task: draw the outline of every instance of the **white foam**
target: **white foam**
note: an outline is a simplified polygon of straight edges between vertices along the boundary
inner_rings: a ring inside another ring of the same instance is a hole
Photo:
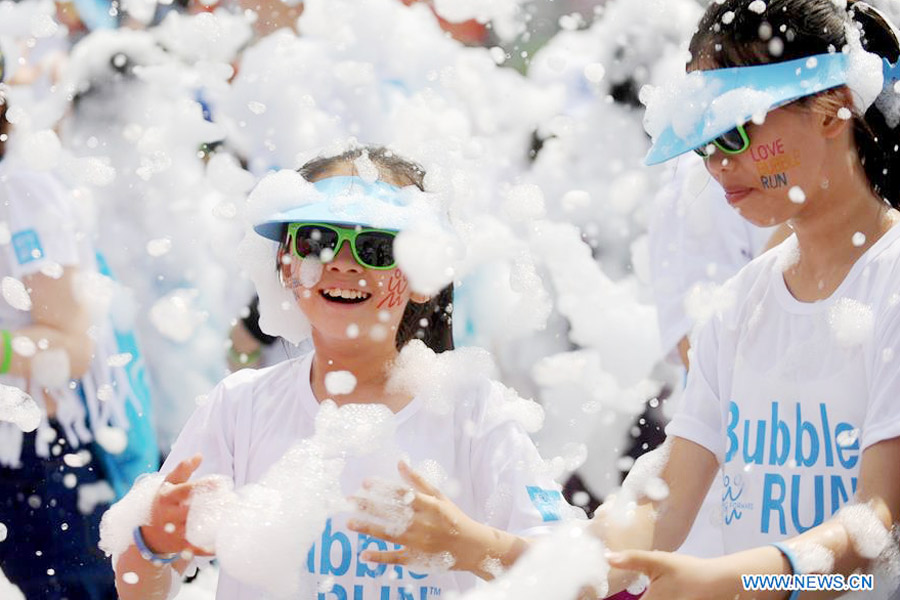
[[[538,539],[530,548],[508,571],[489,583],[462,595],[459,600],[536,600],[550,598],[575,598],[583,587],[592,586],[599,597],[605,597],[608,591],[607,575],[609,570],[605,557],[605,550],[601,541],[589,533],[582,525],[567,523],[559,527],[551,535]]]
[[[411,340],[401,351],[391,371],[387,390],[392,393],[407,393],[420,399],[426,408],[439,414],[450,414],[455,402],[462,399],[484,384],[495,371],[495,366],[489,354],[483,349],[471,347],[458,349],[437,354],[419,340]]]
[[[334,396],[350,394],[356,388],[357,380],[351,371],[331,371],[325,374],[325,385],[328,393]]]
[[[352,404],[339,408],[331,401],[322,402],[316,418],[316,433],[292,448],[257,482],[232,491],[227,481],[205,485],[196,492],[188,519],[188,541],[214,551],[223,570],[243,582],[262,587],[276,597],[296,596],[301,588],[301,578],[308,548],[319,536],[327,518],[333,514],[349,508],[342,494],[340,482],[345,456],[386,452],[399,453],[392,445],[394,421],[392,412],[383,405]]]
[[[37,352],[31,360],[31,382],[40,387],[51,389],[66,387],[72,375],[69,354],[64,349],[50,349]],[[37,345],[40,347],[40,340]]]
[[[870,306],[849,298],[841,298],[829,309],[828,318],[829,324],[837,342],[844,347],[852,347],[863,343],[871,337],[874,331],[874,315]]]
[[[23,283],[15,277],[5,276],[0,283],[0,289],[4,298],[9,305],[18,310],[26,312],[31,310],[32,304],[30,296]]]
[[[8,580],[2,570],[0,570],[0,596],[6,600],[27,600],[19,588]]]
[[[133,544],[133,530],[137,527],[148,523],[153,500],[164,478],[158,474],[149,474],[139,478],[125,497],[118,501],[105,512],[101,520],[99,548],[113,558],[113,565],[117,562],[119,556],[127,550],[129,546]]]
[[[115,493],[107,481],[98,481],[93,483],[83,484],[78,486],[78,495],[77,508],[81,514],[86,515],[93,513],[97,506],[104,504],[110,503],[116,499]]]
[[[42,412],[40,408],[30,395],[19,388],[0,384],[0,421],[12,423],[24,432],[34,431],[39,426],[42,416]]]

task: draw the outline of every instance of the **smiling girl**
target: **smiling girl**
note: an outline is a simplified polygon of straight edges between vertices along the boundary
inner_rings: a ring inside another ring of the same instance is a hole
[[[658,457],[658,475],[669,487],[666,499],[640,499],[630,521],[617,520],[615,502],[600,508],[592,526],[618,554],[609,557],[619,588],[625,579],[622,570],[639,571],[650,577],[646,600],[689,598],[793,598],[800,592],[784,583],[753,591],[742,574],[883,574],[876,591],[886,598],[897,585],[897,542],[891,535],[900,516],[900,375],[894,354],[900,345],[900,213],[900,184],[896,164],[900,132],[890,126],[900,120],[891,78],[900,50],[896,33],[883,17],[864,2],[841,3],[830,0],[727,0],[711,3],[693,38],[688,76],[701,117],[693,129],[669,124],[656,139],[647,162],[660,162],[692,149],[705,157],[708,171],[726,191],[727,202],[756,225],[789,224],[795,235],[748,265],[724,286],[722,307],[694,332],[690,371],[682,405],[668,428],[667,454]],[[684,537],[718,469],[723,471],[722,513],[726,556],[705,560],[671,554]],[[826,597],[845,593],[835,578]]]
[[[429,554],[452,553],[454,572],[430,574],[415,566],[387,568],[368,559],[409,561],[409,554],[375,536],[362,533],[366,523],[348,523],[348,514],[332,515],[303,568],[305,581],[321,585],[318,598],[389,599],[430,598],[472,587],[476,574],[490,578],[491,564],[508,564],[523,550],[522,536],[562,516],[563,503],[557,486],[549,478],[535,475],[530,467],[541,463],[536,449],[519,424],[496,416],[502,388],[487,381],[467,397],[455,398],[450,414],[433,413],[417,398],[388,387],[391,368],[402,347],[416,337],[437,353],[453,349],[449,315],[452,291],[449,287],[433,298],[413,292],[394,259],[393,240],[417,215],[406,199],[422,193],[423,169],[383,149],[357,149],[338,156],[314,160],[299,170],[316,191],[315,200],[295,205],[256,224],[256,233],[279,243],[272,255],[280,279],[311,326],[312,354],[262,370],[243,370],[223,380],[185,426],[162,470],[167,479],[154,497],[149,521],[133,531],[135,543],[116,562],[117,585],[121,598],[167,598],[174,569],[183,571],[182,551],[204,553],[187,542],[185,528],[191,497],[200,475],[219,474],[230,478],[237,488],[259,480],[295,443],[312,437],[321,402],[331,398],[338,404],[383,404],[393,412],[396,444],[411,464],[436,463],[455,486],[454,502],[404,465],[400,470],[407,482],[404,506],[428,519],[413,519],[409,529],[391,539],[408,540]],[[341,480],[344,495],[354,494],[368,475],[396,471],[396,464],[380,464],[368,457],[347,457]],[[265,598],[265,592],[221,572],[217,599],[249,599]],[[337,395],[328,389],[327,375],[335,371],[350,371],[357,381],[351,392]],[[360,178],[355,165],[366,157],[377,167],[378,179]]]

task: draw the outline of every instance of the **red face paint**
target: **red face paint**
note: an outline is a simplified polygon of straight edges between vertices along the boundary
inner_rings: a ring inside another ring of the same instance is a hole
[[[398,269],[394,271],[393,275],[387,284],[388,294],[377,304],[378,308],[394,308],[401,304],[403,300],[403,296],[408,286],[408,281]]]
[[[751,148],[751,158],[756,162],[758,162],[769,159],[785,153],[783,142],[781,137],[770,144],[761,144]]]

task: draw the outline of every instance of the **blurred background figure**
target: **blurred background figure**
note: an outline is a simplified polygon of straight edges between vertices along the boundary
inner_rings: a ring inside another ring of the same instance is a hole
[[[3,341],[0,371],[0,517],[5,540],[0,546],[0,571],[29,598],[70,599],[115,598],[112,571],[98,546],[100,514],[128,489],[138,475],[158,467],[159,453],[155,442],[148,386],[144,378],[141,356],[132,332],[114,327],[108,312],[112,281],[103,274],[73,193],[48,171],[33,170],[19,155],[20,146],[6,116],[16,107],[6,92],[0,92],[0,222],[4,231],[0,264],[5,302],[0,303],[0,337]]]

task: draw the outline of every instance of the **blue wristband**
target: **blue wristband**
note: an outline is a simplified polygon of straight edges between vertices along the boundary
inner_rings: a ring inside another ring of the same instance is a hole
[[[791,570],[791,574],[793,575],[798,573],[796,558],[792,550],[785,544],[779,542],[779,543],[770,544],[779,550],[789,563]],[[795,589],[791,593],[787,600],[796,600],[800,594],[800,590]]]
[[[142,557],[146,560],[156,564],[169,564],[177,560],[181,556],[177,553],[165,554],[158,554],[152,551],[147,545],[142,535],[140,525],[134,529],[133,534],[134,541],[137,548]]]

